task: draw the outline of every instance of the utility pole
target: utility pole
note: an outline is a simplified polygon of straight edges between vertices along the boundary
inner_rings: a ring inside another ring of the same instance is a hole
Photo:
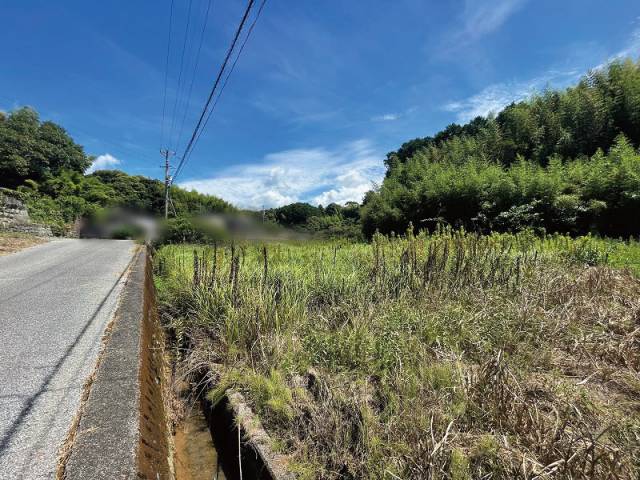
[[[161,149],[160,151],[161,155],[165,158],[164,171],[165,169],[165,193],[164,212],[164,216],[166,220],[168,218],[169,196],[170,186],[171,182],[170,169],[170,157],[176,153],[166,149]]]

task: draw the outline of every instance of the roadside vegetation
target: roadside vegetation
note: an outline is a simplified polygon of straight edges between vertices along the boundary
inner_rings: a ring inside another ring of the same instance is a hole
[[[538,236],[529,232],[483,235],[445,228],[432,234],[407,232],[402,237],[375,234],[370,244],[331,241],[195,246],[168,245],[158,250],[154,264],[163,322],[170,332],[178,363],[177,374],[202,383],[214,403],[229,388],[243,392],[274,439],[274,446],[290,456],[290,468],[302,478],[343,479],[419,478],[637,478],[640,473],[640,329],[640,282],[636,273],[622,265],[640,258],[638,242],[609,241],[590,237]]]
[[[0,232],[0,256],[15,252],[38,244],[46,242],[46,239],[27,234],[8,232]]]
[[[265,221],[277,224],[292,230],[304,233],[312,234],[320,238],[348,238],[354,240],[363,240],[363,236],[360,221],[360,205],[356,202],[348,202],[343,206],[333,202],[325,207],[321,205],[313,206],[307,203],[299,202],[263,211],[255,213],[261,215]]]
[[[164,182],[140,176],[133,176],[117,170],[104,170],[84,174],[95,158],[85,153],[83,147],[77,144],[62,127],[50,121],[41,121],[35,110],[25,107],[6,114],[0,111],[0,186],[9,189],[26,203],[32,220],[50,226],[55,234],[64,234],[78,217],[95,218],[109,209],[120,208],[158,215],[164,211]],[[235,211],[231,205],[217,197],[184,190],[174,186],[171,190],[172,212],[175,216],[186,216],[204,213]]]
[[[266,211],[267,218],[283,225],[318,233],[325,237],[334,237],[336,232],[354,232],[351,219],[355,217],[362,235],[368,239],[377,231],[384,233],[403,232],[411,222],[418,229],[434,229],[438,223],[485,233],[493,231],[507,232],[531,228],[541,232],[558,232],[573,235],[596,234],[613,237],[639,235],[640,185],[640,63],[625,59],[591,72],[575,86],[561,91],[546,90],[526,100],[513,103],[495,115],[477,117],[466,124],[452,124],[434,135],[411,140],[385,156],[386,174],[381,184],[366,194],[363,203],[346,217],[326,207],[297,203]]]

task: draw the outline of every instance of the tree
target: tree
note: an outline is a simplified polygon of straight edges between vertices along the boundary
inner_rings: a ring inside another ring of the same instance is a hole
[[[0,116],[0,187],[7,187],[19,190],[26,200],[31,214],[36,220],[53,225],[57,231],[62,231],[65,223],[72,222],[79,216],[92,216],[106,208],[118,207],[137,210],[153,214],[161,214],[164,204],[164,187],[163,182],[139,176],[132,176],[117,170],[104,170],[85,176],[84,173],[93,159],[85,154],[82,146],[76,144],[63,128],[50,121],[41,122],[35,110],[25,107]],[[178,215],[190,215],[234,210],[232,206],[217,197],[188,191],[172,186],[173,205]]]
[[[305,224],[310,217],[315,216],[321,216],[322,212],[319,207],[315,207],[307,203],[299,202],[294,203],[271,210],[273,216],[278,223],[288,226],[297,226]]]
[[[81,146],[77,145],[62,128],[51,122],[41,122],[36,111],[27,106],[12,112],[0,122],[0,185],[7,187],[15,187],[28,179],[41,180],[50,175],[56,175],[63,170],[70,170],[82,173],[90,164],[91,158],[86,156]]]

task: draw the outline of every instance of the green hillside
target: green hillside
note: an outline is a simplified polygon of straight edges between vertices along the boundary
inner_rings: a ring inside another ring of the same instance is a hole
[[[367,194],[362,211],[363,231],[369,236],[376,232],[404,232],[411,221],[416,228],[433,228],[438,222],[483,231],[519,230],[527,227],[574,234],[591,232],[607,235],[636,235],[640,233],[640,222],[632,220],[640,209],[640,156],[637,151],[640,140],[640,64],[628,61],[613,63],[606,68],[589,73],[575,86],[562,91],[547,91],[528,100],[509,105],[496,116],[478,117],[464,125],[453,124],[431,137],[413,139],[387,155],[385,162],[388,171],[380,188]]]
[[[83,147],[77,144],[63,128],[50,121],[41,121],[36,111],[30,108],[21,108],[7,114],[0,113],[0,187],[16,190],[28,206],[30,215],[34,220],[50,225],[58,233],[80,216],[91,218],[107,208],[124,207],[152,214],[161,214],[164,210],[164,182],[140,176],[133,176],[117,170],[97,171],[88,175],[83,174],[95,159],[85,153]],[[231,205],[216,197],[186,190],[173,186],[171,190],[172,208],[177,216],[208,212],[219,212],[233,210]]]

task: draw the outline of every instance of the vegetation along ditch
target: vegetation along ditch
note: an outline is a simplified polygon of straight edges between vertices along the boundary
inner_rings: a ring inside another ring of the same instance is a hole
[[[209,411],[226,412],[230,394],[241,394],[254,416],[249,424],[264,427],[269,449],[283,468],[297,478],[513,478],[637,478],[640,471],[640,353],[640,286],[638,266],[639,242],[603,240],[594,237],[536,236],[530,233],[481,235],[448,228],[416,235],[411,228],[403,236],[375,234],[371,242],[323,241],[162,246],[153,258],[161,320],[170,334],[175,398],[174,423],[204,401]],[[226,448],[248,439],[251,425],[238,436],[232,422],[218,428],[227,433]],[[237,449],[227,458],[238,465]]]

